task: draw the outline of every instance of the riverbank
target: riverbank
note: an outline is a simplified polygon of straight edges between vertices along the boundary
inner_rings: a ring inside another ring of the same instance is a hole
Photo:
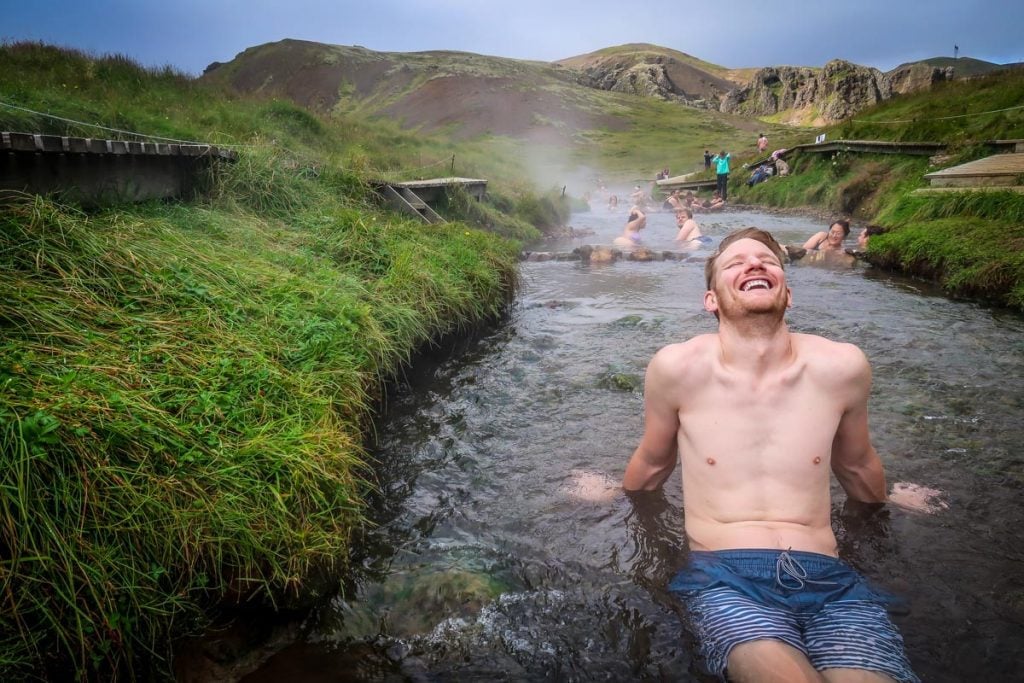
[[[43,198],[25,198],[5,205],[0,224],[0,376],[2,380],[0,474],[5,523],[0,534],[9,554],[1,574],[9,601],[2,614],[4,667],[9,676],[34,671],[103,678],[165,667],[169,640],[202,624],[205,609],[222,601],[300,603],[318,588],[309,577],[340,575],[373,477],[362,446],[381,387],[419,347],[440,337],[499,317],[516,286],[517,244],[457,223],[426,228],[374,209],[358,192],[336,196],[339,177],[301,178],[269,157],[258,176],[274,178],[266,193],[281,204],[253,211],[247,167],[233,168],[208,201],[197,205],[151,203],[86,214]]]

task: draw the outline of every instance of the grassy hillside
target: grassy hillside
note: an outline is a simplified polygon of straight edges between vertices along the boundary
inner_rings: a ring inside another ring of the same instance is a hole
[[[746,188],[741,182],[746,178],[737,173],[734,200],[786,207],[811,207],[890,228],[890,232],[872,239],[867,257],[879,265],[938,281],[951,295],[977,297],[1024,310],[1024,193],[1009,191],[979,193],[953,192],[939,196],[911,194],[926,185],[923,174],[936,169],[927,158],[892,155],[862,155],[839,152],[831,155],[801,154],[791,160],[793,175]],[[929,92],[902,96],[868,110],[826,131],[829,139],[868,139],[948,142],[949,156],[940,166],[947,167],[994,153],[985,140],[1024,138],[1024,70],[1005,70],[974,79],[941,84]]]
[[[384,382],[422,345],[500,316],[515,286],[518,244],[462,223],[425,226],[383,211],[366,188],[369,174],[382,166],[398,172],[398,157],[374,158],[396,140],[415,150],[417,142],[344,119],[325,120],[284,101],[241,99],[168,70],[149,72],[118,56],[98,59],[33,43],[0,47],[0,99],[19,106],[104,125],[182,139],[239,143],[240,160],[210,177],[199,202],[154,202],[84,211],[51,198],[7,195],[0,213],[0,490],[3,606],[0,610],[0,673],[4,680],[125,677],[147,680],[165,676],[171,638],[202,626],[204,609],[225,600],[292,600],[316,590],[309,577],[343,570],[352,531],[361,524],[362,497],[373,483],[372,466],[363,456],[364,431]],[[0,107],[0,128],[90,135],[94,130]],[[492,205],[471,208],[513,230],[536,230]],[[508,209],[523,201],[528,212],[545,213],[536,195],[505,199]]]
[[[880,105],[863,111],[852,119],[831,129],[830,138],[861,139],[880,139],[904,141],[940,141],[952,144],[955,152],[989,139],[1024,139],[1024,69],[1011,69],[968,80],[958,80],[936,84],[930,91],[900,96]]]

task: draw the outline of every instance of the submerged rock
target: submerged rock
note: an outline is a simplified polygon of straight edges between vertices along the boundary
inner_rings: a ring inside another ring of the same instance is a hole
[[[582,245],[573,251],[579,254],[581,261],[591,263],[613,263],[622,256],[621,250],[603,246]]]
[[[335,605],[335,611],[342,615],[343,621],[337,636],[359,640],[370,639],[383,632],[392,637],[409,637],[428,633],[439,623],[453,617],[470,617],[478,613],[484,605],[509,588],[488,574],[461,568],[453,568],[439,573],[428,566],[406,572],[392,574],[383,583],[370,585],[369,590],[359,600]]]

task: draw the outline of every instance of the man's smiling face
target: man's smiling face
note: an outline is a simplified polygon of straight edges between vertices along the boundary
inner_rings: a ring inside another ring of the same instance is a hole
[[[705,309],[719,316],[734,318],[749,314],[778,314],[780,318],[791,303],[791,293],[786,284],[785,273],[780,259],[767,245],[754,239],[744,238],[732,243],[718,257],[715,263],[712,287],[705,295]]]

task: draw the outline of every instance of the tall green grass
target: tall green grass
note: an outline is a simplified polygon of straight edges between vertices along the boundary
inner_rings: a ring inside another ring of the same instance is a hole
[[[278,601],[315,592],[309,576],[343,571],[353,530],[363,524],[362,501],[374,479],[362,445],[381,387],[423,344],[501,316],[516,284],[517,243],[460,223],[425,226],[383,211],[366,188],[378,169],[343,123],[319,119],[285,103],[224,100],[170,71],[149,72],[118,58],[98,59],[33,44],[0,48],[2,91],[29,106],[52,106],[77,70],[91,68],[98,74],[65,99],[68,109],[91,121],[185,138],[209,139],[216,133],[247,143],[238,163],[221,167],[209,181],[210,194],[196,203],[155,202],[85,211],[42,197],[9,198],[0,212],[0,580],[0,671],[6,680],[25,678],[147,678],[166,675],[171,639],[202,626],[206,609],[222,601]],[[0,127],[92,135],[51,121],[22,119],[8,112]]]

